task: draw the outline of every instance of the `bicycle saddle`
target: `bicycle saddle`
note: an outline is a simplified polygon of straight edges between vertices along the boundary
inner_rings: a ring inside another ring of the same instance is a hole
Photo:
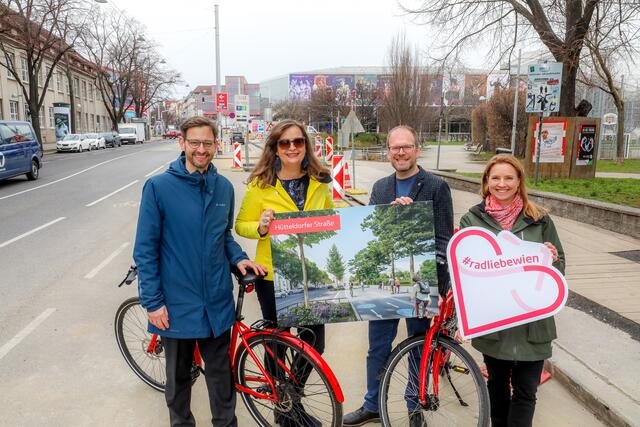
[[[252,270],[247,269],[247,273],[243,275],[238,268],[234,265],[235,266],[231,266],[231,270],[238,282],[241,286],[246,287],[249,285],[255,284],[256,281],[263,276],[255,274]]]

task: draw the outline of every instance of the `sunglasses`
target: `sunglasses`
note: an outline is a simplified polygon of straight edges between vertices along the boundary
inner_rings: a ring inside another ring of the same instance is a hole
[[[291,144],[293,144],[295,148],[302,148],[305,144],[305,138],[301,137],[297,138],[291,139],[285,139],[279,140],[277,141],[278,147],[285,149],[289,148]]]

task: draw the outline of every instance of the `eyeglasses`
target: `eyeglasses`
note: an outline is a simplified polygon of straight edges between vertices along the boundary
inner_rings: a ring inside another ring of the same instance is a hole
[[[408,153],[412,152],[416,147],[415,145],[403,145],[405,146],[401,146],[389,147],[389,151],[392,153],[396,154],[400,152],[401,151]]]
[[[197,149],[200,145],[203,145],[205,149],[210,149],[214,146],[215,142],[216,141],[210,140],[205,140],[187,139],[186,142],[188,143],[189,147],[193,149]]]
[[[289,148],[291,144],[293,144],[295,148],[302,148],[305,144],[305,138],[301,137],[298,137],[300,138],[278,140],[277,143],[280,148],[287,149]]]

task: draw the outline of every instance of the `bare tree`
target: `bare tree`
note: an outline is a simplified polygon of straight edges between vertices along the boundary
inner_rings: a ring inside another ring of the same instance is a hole
[[[141,52],[137,59],[133,72],[131,74],[132,83],[131,90],[131,95],[137,117],[142,117],[148,108],[155,102],[159,102],[168,95],[169,89],[180,81],[180,74],[174,70],[166,69],[163,65],[165,62],[157,52],[151,46]]]
[[[378,125],[378,110],[381,99],[379,89],[368,81],[357,81],[355,84],[356,97],[355,102],[357,115],[365,130],[369,132],[375,132]]]
[[[433,35],[438,44],[435,48],[442,52],[441,61],[460,54],[466,49],[488,45],[489,57],[496,65],[507,59],[511,60],[516,42],[530,44],[541,43],[548,48],[556,61],[563,63],[562,87],[560,105],[560,115],[575,116],[575,95],[576,79],[582,50],[596,6],[606,0],[489,0],[480,2],[463,0],[419,0],[417,7],[404,6],[404,10],[415,17],[417,22],[428,24],[433,28]],[[633,2],[611,2],[622,5]]]
[[[29,110],[31,122],[39,142],[42,146],[41,126],[39,113],[43,106],[50,81],[56,67],[71,50],[81,29],[72,17],[86,12],[82,7],[82,2],[74,0],[0,0],[0,49],[3,59],[0,63],[18,84]]]
[[[304,123],[308,118],[309,109],[308,102],[298,99],[291,99],[289,100],[285,100],[275,103],[273,109],[273,116],[274,120],[291,119],[297,120]]]
[[[422,67],[419,52],[411,47],[402,33],[393,38],[388,54],[388,60],[391,76],[388,89],[385,94],[384,103],[381,113],[386,123],[392,126],[403,124],[411,126],[418,130],[425,117],[425,110],[429,89],[423,82],[424,67]]]
[[[138,22],[119,11],[107,9],[105,11],[96,13],[95,26],[85,33],[83,38],[85,51],[96,67],[96,85],[100,90],[102,101],[106,108],[114,129],[117,129],[118,123],[123,122],[125,114],[134,104],[133,95],[136,67],[140,62],[141,55],[148,47],[142,26]]]
[[[623,82],[614,77],[623,73],[624,69],[630,70],[628,64],[633,62],[638,53],[640,42],[640,3],[623,4],[616,2],[604,2],[596,5],[594,16],[585,41],[586,50],[585,57],[581,62],[579,80],[592,87],[598,88],[611,96],[617,111],[617,132],[616,157],[619,164],[624,164],[625,101],[623,94]]]

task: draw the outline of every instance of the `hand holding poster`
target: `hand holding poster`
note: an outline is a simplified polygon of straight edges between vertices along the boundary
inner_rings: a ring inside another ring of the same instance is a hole
[[[362,321],[408,317],[414,317],[418,306],[425,310],[423,292],[416,292],[419,283],[437,284],[435,269],[435,245],[432,202],[417,202],[410,205],[383,205],[324,210],[279,213],[271,223],[269,231],[271,243],[278,324],[282,327],[364,320]]]
[[[552,254],[546,246],[538,243],[522,241],[509,231],[502,231],[497,236],[483,228],[469,227],[457,232],[449,242],[447,253],[454,298],[456,303],[459,331],[464,338],[471,338],[506,329],[554,315],[564,307],[568,294],[568,288],[565,278],[552,264]]]

